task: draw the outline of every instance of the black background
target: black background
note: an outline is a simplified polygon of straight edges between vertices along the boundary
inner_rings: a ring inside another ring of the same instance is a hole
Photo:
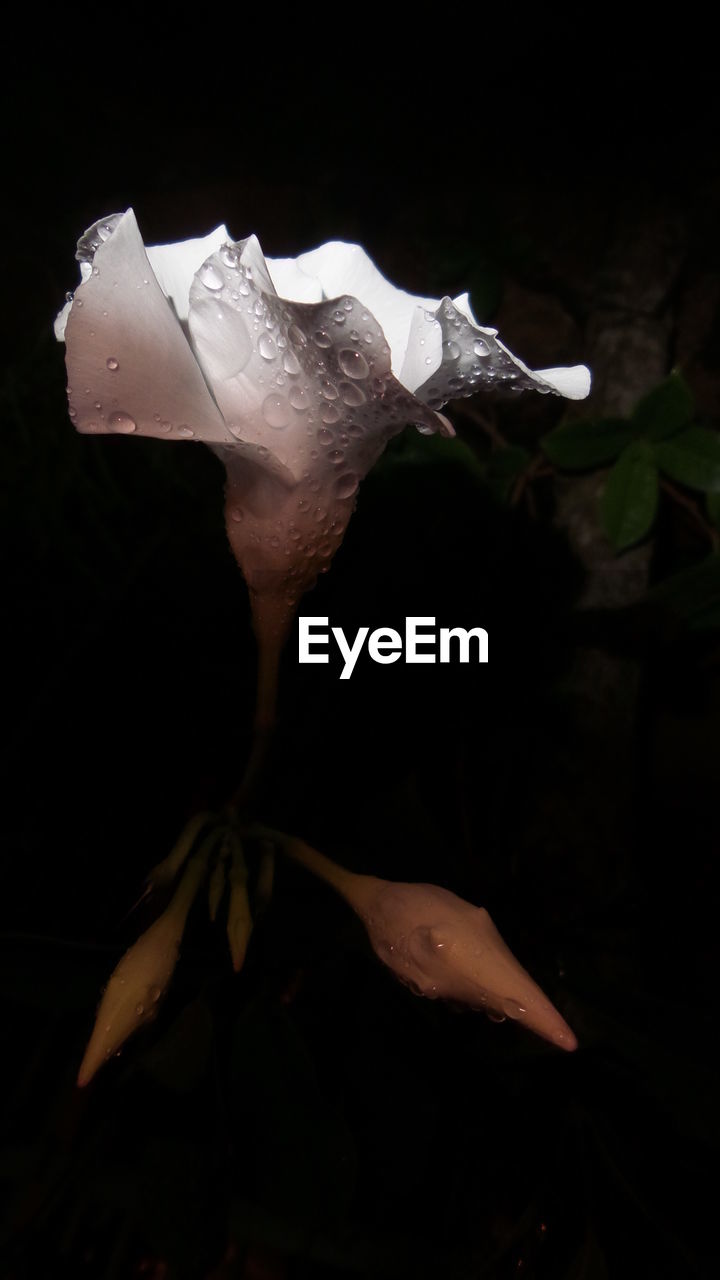
[[[294,254],[332,237],[361,242],[392,281],[431,297],[470,288],[477,310],[532,367],[586,360],[595,274],[608,240],[647,208],[682,220],[693,280],[718,280],[718,165],[714,74],[678,41],[630,50],[617,31],[489,33],[468,49],[456,14],[448,53],[426,27],[399,54],[378,27],[360,56],[313,50],[315,14],[278,57],[238,20],[202,35],[181,59],[160,41],[111,67],[88,15],[64,73],[49,80],[32,66],[5,82],[3,497],[5,692],[1,974],[5,1033],[3,1274],[10,1276],[528,1276],[705,1275],[713,1256],[717,1120],[715,1063],[718,662],[712,641],[600,628],[589,637],[640,661],[641,681],[621,790],[581,771],[619,744],[596,740],[585,758],[582,714],[563,681],[587,635],[572,614],[584,572],[550,519],[551,491],[540,490],[538,512],[508,509],[452,462],[433,467],[401,454],[368,477],[337,560],[302,608],[344,627],[402,625],[406,614],[435,614],[440,625],[486,625],[492,646],[487,669],[378,667],[365,660],[345,684],[335,668],[297,666],[293,636],[284,659],[280,724],[261,813],[358,871],[441,884],[488,908],[504,936],[577,1031],[579,1052],[564,1056],[518,1029],[416,1000],[381,969],[344,905],[293,866],[279,865],[273,907],[258,927],[244,973],[231,977],[223,937],[196,912],[173,988],[158,1020],[80,1096],[73,1083],[105,977],[150,914],[125,917],[146,874],[197,807],[221,803],[237,781],[247,749],[254,687],[254,653],[245,588],[224,539],[221,466],[203,448],[137,439],[76,437],[66,413],[63,349],[52,340],[51,321],[77,278],[74,241],[97,217],[133,205],[147,244],[203,234],[223,220],[237,239],[256,231],[268,256]],[[694,389],[707,420],[717,423],[717,306],[706,310]],[[498,408],[507,437],[533,441],[562,416],[563,402]],[[561,303],[567,324],[528,323],[525,301],[538,296]],[[677,534],[661,525],[655,562]]]

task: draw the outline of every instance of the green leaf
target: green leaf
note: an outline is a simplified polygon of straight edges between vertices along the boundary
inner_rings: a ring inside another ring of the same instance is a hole
[[[622,550],[641,540],[649,531],[655,519],[658,497],[658,475],[652,448],[647,442],[636,441],[625,449],[610,473],[601,499],[601,513],[604,528],[616,551]]]
[[[715,553],[690,568],[675,574],[650,590],[647,595],[648,602],[662,606],[686,621],[693,630],[702,630],[720,626],[720,555]]]
[[[702,427],[691,427],[672,439],[657,446],[656,455],[659,466],[666,475],[688,487],[710,493],[720,493],[720,435],[716,432]]]
[[[629,423],[622,419],[582,420],[557,428],[541,439],[541,446],[552,463],[561,469],[570,470],[584,470],[591,469],[613,462],[627,445],[634,440],[634,432]]]
[[[631,420],[636,432],[653,441],[662,441],[675,434],[688,425],[692,419],[694,411],[694,404],[691,392],[681,375],[674,371],[661,383],[638,402],[633,411]]]

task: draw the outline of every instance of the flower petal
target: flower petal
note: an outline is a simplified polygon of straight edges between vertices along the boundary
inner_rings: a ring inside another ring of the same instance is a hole
[[[300,255],[296,261],[302,272],[317,279],[320,283],[325,299],[337,298],[345,294],[356,296],[376,318],[383,330],[392,354],[392,372],[399,377],[405,357],[414,312],[418,307],[429,308],[437,306],[437,300],[416,296],[394,286],[383,275],[363,248],[359,245],[338,241],[331,241]]]
[[[166,438],[221,442],[231,439],[179,323],[150,266],[134,215],[131,209],[116,221],[104,221],[110,232],[94,246],[93,228],[81,239],[79,251],[84,254],[83,267],[93,255],[89,275],[78,288],[66,319],[65,336],[71,418],[79,431],[90,433],[135,433]]]
[[[543,393],[554,392],[573,399],[586,398],[590,388],[590,374],[585,365],[533,372],[497,338],[497,330],[477,325],[474,321],[467,296],[463,295],[455,301],[445,297],[435,310],[426,311],[425,319],[428,327],[437,324],[441,332],[440,360],[435,368],[431,363],[429,376],[415,388],[416,396],[437,410],[450,399],[469,396],[485,385],[514,390],[532,389]],[[437,335],[430,355],[437,360]]]
[[[220,225],[206,236],[168,244],[146,247],[147,256],[156,278],[166,297],[172,300],[177,315],[181,322],[187,321],[190,291],[194,275],[208,257],[230,239],[226,226]]]
[[[188,324],[195,351],[232,436],[273,459],[294,479],[296,487],[263,483],[259,492],[247,467],[228,449],[220,450],[228,469],[227,526],[232,547],[252,590],[297,599],[330,562],[349,520],[357,487],[390,438],[411,421],[427,432],[449,430],[445,421],[408,393],[392,374],[390,352],[382,328],[365,305],[349,294],[317,303],[290,302],[278,297],[256,236],[213,253],[198,272],[192,284]]]

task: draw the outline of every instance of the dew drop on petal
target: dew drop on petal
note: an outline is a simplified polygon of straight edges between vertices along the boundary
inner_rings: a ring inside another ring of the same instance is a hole
[[[365,402],[366,397],[361,387],[351,382],[341,382],[339,386],[340,395],[345,404],[351,406],[359,406]]]
[[[490,346],[482,339],[476,339],[473,344],[473,352],[479,357],[487,357],[490,353]]]
[[[135,432],[137,428],[137,424],[131,416],[122,411],[111,413],[108,419],[108,427],[113,432],[125,434],[129,434]]]
[[[369,367],[367,361],[361,352],[348,348],[342,348],[338,354],[338,363],[341,370],[346,376],[355,379],[363,379],[367,377],[369,373]]]
[[[327,455],[329,460],[335,465],[339,465],[344,459],[344,452],[339,449],[333,449]]]
[[[323,422],[330,424],[338,422],[340,418],[340,412],[334,404],[328,402],[323,409],[321,415]]]
[[[442,348],[444,357],[453,361],[458,360],[461,354],[461,350],[457,343],[451,340],[449,340],[444,342]]]
[[[111,356],[106,361],[106,365],[107,369],[113,372],[117,371],[119,367],[119,363],[116,358]]]
[[[334,400],[338,398],[338,389],[333,383],[326,379],[322,379],[320,386],[321,395],[328,401]]]
[[[302,331],[296,324],[291,324],[288,330],[288,339],[296,346],[303,347],[307,345],[307,340],[304,333]]]
[[[211,291],[220,291],[224,286],[224,280],[221,274],[212,262],[206,262],[200,269],[198,275],[201,282]]]
[[[289,403],[286,397],[278,394],[271,394],[264,399],[262,407],[263,416],[270,427],[277,429],[285,428],[289,423],[291,416]]]
[[[314,341],[317,346],[323,349],[329,348],[332,344],[332,340],[325,330],[318,330],[313,334]]]
[[[189,426],[185,424],[178,425],[178,435],[182,438],[189,439],[194,437],[194,431]]]
[[[288,349],[284,351],[283,358],[283,367],[287,375],[294,376],[300,373],[301,367],[299,362],[294,352]]]
[[[350,497],[357,491],[359,483],[357,475],[352,472],[346,472],[339,476],[334,487],[336,496],[340,499],[345,499]]]
[[[310,401],[306,392],[300,386],[292,386],[289,392],[288,399],[293,408],[299,412],[303,412],[307,411],[310,405]]]
[[[230,518],[233,522],[238,523],[242,522],[244,518],[244,513],[242,509],[238,507],[232,507],[229,511]]]
[[[258,340],[258,351],[262,358],[268,361],[275,359],[277,352],[275,341],[269,333],[263,333]]]

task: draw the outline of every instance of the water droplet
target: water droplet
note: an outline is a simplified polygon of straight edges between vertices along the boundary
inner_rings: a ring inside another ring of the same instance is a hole
[[[479,357],[487,357],[490,353],[490,346],[482,339],[476,339],[473,344],[473,352]]]
[[[351,406],[358,406],[362,404],[366,401],[366,397],[361,387],[354,383],[344,381],[339,384],[340,395],[345,404]]]
[[[159,1000],[162,993],[161,988],[156,985],[150,985],[148,988],[148,997],[152,1003],[157,1003]]]
[[[514,1020],[521,1020],[527,1011],[526,1007],[522,1005],[514,999],[508,998],[502,1001],[502,1012],[508,1018]]]
[[[107,369],[114,372],[118,370],[119,366],[118,360],[114,357],[109,357],[106,361],[106,365]]]
[[[307,411],[310,405],[310,401],[306,392],[300,386],[292,386],[289,392],[288,399],[293,408],[299,412],[303,412]]]
[[[336,325],[341,325],[345,324],[346,320],[346,315],[344,310],[336,309],[333,313],[333,320]]]
[[[68,304],[73,302],[74,295],[71,291],[67,291],[65,295],[66,301]]]
[[[495,1023],[501,1023],[505,1021],[507,1015],[492,1008],[488,1008],[486,1011],[488,1019]]]
[[[141,1003],[137,1003],[135,1011],[138,1016],[142,1016],[144,1012],[144,1005]]]
[[[327,403],[323,409],[321,415],[323,422],[330,424],[338,422],[340,418],[340,413],[336,406],[332,403]]]
[[[230,245],[224,245],[220,251],[220,258],[224,265],[232,269],[237,269],[238,263],[238,251]]]
[[[339,449],[333,449],[327,455],[329,460],[335,465],[339,465],[344,459],[344,452]]]
[[[277,350],[274,339],[269,333],[263,333],[258,340],[258,351],[262,358],[268,361],[275,359],[277,355]]]
[[[334,488],[336,496],[340,499],[345,499],[350,497],[358,490],[359,480],[356,474],[352,472],[346,472],[339,476],[335,484]]]
[[[358,351],[348,348],[342,348],[338,354],[338,364],[343,373],[349,377],[355,379],[363,379],[367,377],[369,373],[369,366],[364,356]]]
[[[215,265],[211,262],[206,262],[199,270],[198,275],[201,282],[211,291],[220,291],[224,286],[224,281],[223,277]]]
[[[329,348],[332,344],[332,340],[325,330],[318,330],[313,335],[314,341],[317,346],[323,349]]]
[[[238,523],[242,522],[244,518],[244,513],[242,509],[238,507],[231,507],[229,511],[230,518],[233,522]]]
[[[317,439],[321,444],[326,446],[334,442],[334,434],[326,428],[323,427],[318,429],[317,434]]]
[[[456,342],[449,340],[444,342],[442,348],[444,357],[453,361],[460,359],[461,350]]]
[[[289,349],[284,351],[282,364],[285,371],[289,376],[294,376],[300,373],[301,367],[296,355]]]
[[[190,439],[194,437],[194,430],[185,424],[180,424],[177,429],[178,435],[182,438]]]
[[[303,347],[307,345],[307,338],[301,329],[295,324],[291,324],[288,330],[288,339],[296,346]]]
[[[110,430],[117,433],[129,434],[136,431],[137,425],[133,418],[124,412],[118,411],[109,415],[108,424]]]
[[[321,395],[327,400],[331,401],[338,398],[338,389],[333,383],[326,379],[321,379],[320,386]]]
[[[264,399],[262,409],[263,415],[268,425],[275,429],[281,429],[287,426],[291,418],[290,406],[286,397],[278,394],[271,394]]]

